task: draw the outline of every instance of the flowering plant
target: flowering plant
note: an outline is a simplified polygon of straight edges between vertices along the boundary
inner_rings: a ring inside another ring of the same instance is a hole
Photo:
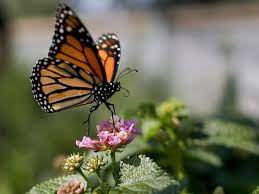
[[[65,159],[62,166],[63,171],[70,176],[62,178],[51,180],[38,186],[33,187],[29,193],[29,194],[36,193],[45,186],[49,189],[49,193],[68,194],[99,193],[107,194],[118,193],[135,193],[135,189],[137,189],[143,193],[152,193],[158,191],[160,191],[169,186],[177,187],[178,183],[163,171],[149,158],[142,155],[118,162],[116,156],[116,152],[123,152],[125,147],[132,142],[136,136],[140,134],[140,130],[136,126],[137,122],[133,120],[125,120],[117,115],[108,120],[102,121],[97,127],[97,138],[92,138],[84,135],[81,140],[76,140],[76,146],[85,150],[93,150],[95,153],[103,151],[106,153],[106,156],[110,156],[110,160],[102,155],[98,154],[89,159],[86,159],[86,155],[72,154]],[[106,168],[111,169],[114,180],[114,184],[112,186],[104,177]],[[97,177],[99,184],[92,180]],[[52,185],[51,189],[45,185]],[[48,193],[46,188],[43,193]]]
[[[136,113],[132,112],[134,117],[138,114],[138,120],[126,120],[119,116],[115,116],[108,120],[102,121],[97,127],[97,133],[96,137],[84,136],[75,142],[76,148],[85,152],[84,154],[80,153],[70,155],[62,162],[62,169],[66,175],[59,178],[49,180],[32,188],[27,194],[36,194],[44,193],[51,194],[55,193],[62,194],[81,194],[85,193],[104,194],[126,194],[141,193],[145,194],[152,193],[189,194],[193,190],[188,185],[183,187],[185,185],[190,169],[196,169],[195,166],[199,160],[203,168],[210,165],[218,168],[223,165],[223,161],[220,156],[213,148],[215,146],[223,146],[229,149],[237,149],[243,152],[252,153],[255,155],[259,155],[257,139],[256,141],[257,134],[253,128],[248,128],[244,126],[218,120],[205,121],[204,125],[194,125],[188,117],[189,111],[183,103],[175,99],[171,99],[156,106],[151,104],[144,105]],[[128,158],[129,153],[139,152],[143,152],[147,153],[151,156],[160,155],[156,159],[162,167],[170,173],[175,175],[177,181],[173,179],[166,173],[148,157],[141,155],[135,156]],[[214,193],[223,193],[223,188],[219,186],[215,189]],[[141,138],[135,138],[140,134]],[[136,144],[133,146],[127,146],[130,144]],[[131,148],[136,149],[132,152]]]

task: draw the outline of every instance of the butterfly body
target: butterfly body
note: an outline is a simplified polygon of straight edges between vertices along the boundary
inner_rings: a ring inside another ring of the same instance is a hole
[[[115,92],[120,91],[120,82],[114,82],[116,83],[111,82],[109,83],[105,83],[99,86],[95,86],[94,90],[93,88],[94,100],[96,104],[106,103],[108,100]]]

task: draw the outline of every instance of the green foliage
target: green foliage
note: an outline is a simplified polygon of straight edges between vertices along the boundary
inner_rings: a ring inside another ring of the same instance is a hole
[[[28,192],[25,194],[52,194],[56,192],[57,192],[58,188],[63,184],[69,181],[74,180],[83,181],[81,177],[75,175],[72,175],[68,176],[63,176],[58,178],[52,179],[49,180],[35,186]]]
[[[164,190],[168,187],[173,187],[172,189],[176,190],[179,185],[177,181],[173,179],[166,173],[155,163],[149,158],[142,155],[137,156],[139,157],[133,157],[122,162],[120,166],[120,173],[121,175],[120,180],[121,182],[117,188],[113,189],[110,193],[114,193],[133,194],[133,193],[146,194]]]
[[[250,157],[258,157],[259,149],[257,129],[246,122],[241,123],[242,119],[238,118],[238,122],[232,122],[224,120],[214,119],[201,121],[189,117],[189,112],[183,103],[175,99],[172,99],[157,105],[151,103],[142,105],[137,111],[138,118],[141,122],[141,126],[143,138],[147,145],[145,153],[153,158],[157,158],[159,166],[167,170],[167,172],[175,174],[178,180],[185,182],[187,178],[189,183],[181,193],[207,193],[211,190],[205,187],[204,182],[212,181],[216,185],[222,185],[227,189],[231,188],[236,193],[243,193],[248,184],[252,185],[251,179],[255,182],[259,180],[259,176],[254,173],[246,177],[246,183],[238,182],[233,178],[236,176],[241,177],[247,167],[240,167],[240,171],[236,171],[240,162],[251,159],[252,165],[256,161]],[[196,180],[196,176],[207,177],[203,180]],[[231,164],[233,161],[236,165],[230,165],[232,169],[227,164],[228,160]]]
[[[207,146],[211,145],[226,146],[224,147],[240,149],[254,154],[259,154],[259,145],[257,142],[257,134],[255,130],[253,128],[234,123],[221,121],[219,120],[216,120],[212,121],[208,121],[205,125],[203,132],[208,137],[201,140],[194,141],[199,145]]]
[[[252,194],[259,194],[259,186],[257,186],[255,190],[250,193]]]
[[[184,103],[183,102],[173,98],[160,104],[157,108],[157,115],[161,118],[168,118],[170,121],[173,118],[179,118],[177,119],[186,118],[189,116],[189,112],[186,107]]]
[[[185,153],[186,157],[190,157],[190,158],[198,160],[204,162],[213,166],[219,167],[222,166],[222,161],[220,157],[216,154],[211,151],[199,148],[195,148],[191,149],[187,149]]]
[[[111,189],[111,186],[108,184],[105,184],[101,185],[95,189],[92,193],[95,194],[106,194],[110,193]]]
[[[160,129],[161,131],[161,126],[160,122],[154,119],[148,118],[150,119],[146,118],[148,119],[144,119],[142,123],[142,133],[144,137],[144,138],[149,139],[153,138],[158,132]]]

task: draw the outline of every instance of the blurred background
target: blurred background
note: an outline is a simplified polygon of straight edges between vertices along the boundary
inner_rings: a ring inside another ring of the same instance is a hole
[[[115,32],[120,38],[122,50],[121,64],[119,71],[127,67],[134,67],[139,69],[139,74],[131,75],[123,80],[122,84],[131,91],[131,96],[127,98],[123,97],[123,93],[117,94],[112,100],[120,113],[143,102],[159,102],[173,96],[182,100],[186,103],[195,117],[206,117],[217,116],[240,120],[246,122],[256,123],[259,118],[259,1],[253,0],[109,0],[101,1],[85,0],[64,1],[73,8],[78,14],[95,39],[104,32]],[[31,69],[38,59],[47,56],[54,30],[54,21],[55,11],[58,1],[54,0],[37,1],[33,0],[0,0],[0,92],[0,151],[1,155],[0,170],[0,194],[24,193],[34,184],[61,173],[56,167],[64,155],[77,150],[73,145],[76,138],[82,137],[84,127],[81,123],[87,118],[88,107],[83,107],[54,114],[48,114],[43,112],[33,99],[29,79]],[[92,126],[97,122],[109,116],[108,111],[104,108],[94,113]]]

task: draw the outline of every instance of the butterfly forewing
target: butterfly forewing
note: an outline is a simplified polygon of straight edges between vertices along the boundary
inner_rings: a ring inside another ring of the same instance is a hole
[[[81,68],[87,72],[94,74],[98,78],[100,82],[106,82],[107,80],[105,72],[100,58],[99,58],[97,49],[95,44],[91,36],[80,20],[73,11],[69,7],[64,4],[60,4],[57,10],[55,25],[55,32],[53,38],[52,44],[49,53],[49,57],[61,59],[69,62]]]
[[[121,52],[120,44],[117,36],[113,33],[106,33],[108,34],[103,34],[97,41],[97,47],[99,56],[101,59],[103,66],[104,66],[107,79],[108,82],[113,82],[114,80],[118,69]]]
[[[30,78],[31,80],[34,97],[41,107],[47,112],[54,112],[62,110],[68,108],[82,105],[91,103],[95,100],[92,91],[96,80],[95,76],[87,72],[82,68],[68,62],[59,59],[45,58],[40,60],[39,60],[35,67],[33,67],[32,73]]]

